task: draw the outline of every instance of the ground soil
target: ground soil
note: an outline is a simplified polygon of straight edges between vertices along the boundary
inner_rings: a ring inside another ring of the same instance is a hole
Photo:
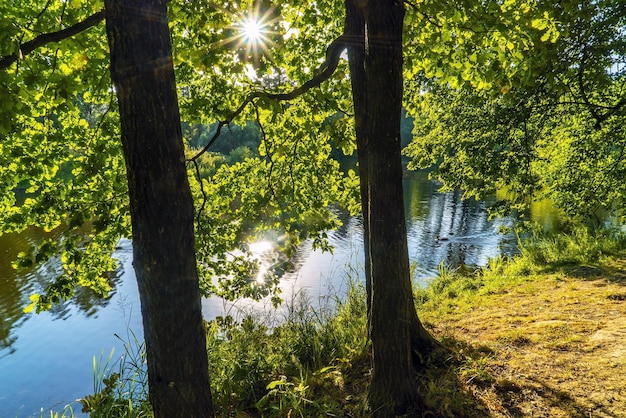
[[[626,260],[612,262],[601,267],[579,266],[566,267],[547,274],[540,280],[533,280],[507,288],[495,294],[479,296],[471,306],[457,313],[430,318],[428,312],[420,312],[421,317],[438,338],[453,342],[462,356],[462,363],[455,373],[466,400],[471,404],[467,416],[516,417],[626,417]]]

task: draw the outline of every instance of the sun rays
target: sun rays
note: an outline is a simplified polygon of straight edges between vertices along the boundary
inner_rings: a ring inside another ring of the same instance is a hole
[[[248,43],[255,43],[263,41],[264,32],[264,28],[261,22],[257,21],[255,16],[245,19],[241,23],[241,28],[242,34]]]
[[[228,28],[228,32],[229,36],[221,41],[220,44],[236,51],[239,57],[243,61],[257,65],[263,57],[272,62],[271,48],[274,44],[273,38],[279,33],[276,30],[276,24],[279,20],[274,7],[262,7],[262,2],[258,1],[249,7],[240,12],[231,13],[233,22]]]

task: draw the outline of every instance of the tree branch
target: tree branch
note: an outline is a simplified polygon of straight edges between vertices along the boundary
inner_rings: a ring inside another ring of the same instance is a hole
[[[98,24],[105,19],[105,10],[101,10],[82,21],[62,30],[54,32],[42,34],[31,40],[25,43],[20,45],[18,53],[17,53],[0,58],[0,70],[7,68],[15,62],[32,52],[37,48],[49,43],[61,41],[88,29]]]
[[[199,183],[203,201],[196,215],[196,220],[199,224],[200,214],[206,205],[207,197],[200,173],[200,168],[198,160],[200,156],[207,152],[220,135],[223,127],[228,125],[237,117],[242,113],[249,104],[255,105],[254,100],[258,98],[266,98],[271,100],[288,101],[296,98],[305,93],[312,88],[319,86],[322,82],[330,78],[336,69],[338,65],[341,54],[348,45],[348,40],[346,35],[342,34],[329,45],[326,51],[326,59],[318,68],[314,77],[299,87],[287,93],[272,93],[261,91],[257,91],[250,93],[237,109],[230,114],[228,118],[219,122],[215,133],[204,147],[192,157],[187,160],[193,164]],[[270,186],[270,192],[275,196],[270,177],[273,166],[273,162],[271,158],[271,154],[268,150],[268,157],[270,161],[270,173],[268,177],[268,182]],[[255,106],[256,117],[264,139],[265,133],[261,124],[257,107]]]
[[[300,86],[289,92],[283,93],[273,93],[262,91],[256,91],[249,94],[236,110],[231,113],[225,120],[219,121],[216,131],[207,144],[195,155],[187,161],[194,162],[210,148],[220,135],[223,127],[229,125],[235,118],[241,114],[250,103],[259,98],[263,98],[280,101],[287,101],[295,99],[305,93],[312,88],[316,87],[331,77],[338,65],[341,54],[348,44],[348,40],[346,35],[342,34],[329,45],[326,51],[326,59],[316,71],[317,75]]]
[[[584,72],[588,56],[587,46],[584,44],[582,51],[582,55],[579,66],[577,76],[578,83],[580,94],[583,100],[586,105],[588,110],[596,121],[595,129],[599,130],[602,122],[601,116],[598,114],[588,98],[584,82]]]
[[[609,116],[618,111],[626,104],[626,99],[622,99],[614,105],[606,105],[591,103],[583,101],[584,102],[574,101],[560,101],[555,104],[558,105],[576,105],[583,106],[588,108],[592,107],[600,109],[606,109]],[[602,118],[603,120],[607,118]]]

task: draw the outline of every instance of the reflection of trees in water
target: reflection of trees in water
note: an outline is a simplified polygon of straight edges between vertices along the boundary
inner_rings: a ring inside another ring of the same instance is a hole
[[[17,324],[23,316],[22,311],[22,300],[19,288],[17,282],[4,274],[0,280],[0,356],[2,358],[4,349],[10,348],[17,338],[11,335],[11,331]]]
[[[332,212],[338,217],[342,224],[338,229],[328,232],[328,240],[330,245],[334,247],[344,245],[345,242],[349,242],[354,234],[354,223],[357,222],[359,226],[362,230],[362,218],[360,215],[356,218],[351,216],[347,211],[341,208],[333,208]],[[290,256],[288,262],[289,268],[282,273],[289,275],[297,274],[302,266],[306,263],[313,251],[311,240],[307,240],[296,248],[294,252]]]
[[[408,172],[405,176],[403,184],[405,203],[405,215],[407,218],[407,227],[415,219],[420,219],[427,215],[430,209],[430,200],[432,195],[436,193],[438,186],[436,182],[428,179],[428,174],[424,172]]]
[[[338,208],[332,212],[338,217],[342,224],[341,226],[332,232],[333,240],[343,241],[349,238],[351,233],[350,226],[352,219],[349,212],[340,208]]]
[[[121,274],[118,272],[111,272],[108,277],[108,282],[112,289],[109,293],[107,297],[102,297],[94,291],[88,288],[80,287],[76,288],[73,296],[67,301],[53,305],[49,312],[55,319],[66,319],[73,315],[79,314],[88,317],[95,315],[99,310],[107,306],[110,300],[115,293],[115,287],[121,279]],[[43,289],[51,282],[50,278],[55,276],[50,276],[42,275],[38,281],[39,286]]]
[[[428,180],[422,176],[407,179],[407,199],[408,229],[411,258],[417,262],[420,275],[430,275],[435,272],[439,263],[443,262],[447,267],[454,268],[464,265],[473,265],[484,263],[488,257],[495,257],[498,253],[498,246],[506,237],[498,233],[497,226],[507,222],[507,220],[489,221],[485,202],[473,200],[463,200],[461,191],[438,193],[436,183]],[[419,199],[413,197],[419,193]]]
[[[443,261],[448,267],[453,268],[463,265],[473,265],[485,263],[488,257],[496,257],[499,253],[499,245],[506,241],[507,237],[498,233],[498,225],[507,223],[509,220],[489,221],[487,211],[488,203],[472,200],[463,200],[461,192],[438,193],[439,183],[428,179],[427,172],[407,173],[404,180],[405,208],[410,259],[418,263],[418,277],[431,276],[436,273],[438,265]],[[354,259],[354,244],[361,241],[363,230],[361,217],[350,217],[346,212],[336,212],[343,223],[343,227],[329,233],[330,243],[336,247],[335,251],[337,268],[362,263],[362,248],[357,248],[359,259]],[[312,252],[310,243],[305,243],[297,249],[291,259],[292,267],[289,273],[298,272],[305,263],[310,263],[311,257],[317,258]]]
[[[18,275],[11,265],[11,262],[16,259],[20,252],[28,250],[30,245],[29,234],[7,234],[0,236],[0,356],[6,355],[4,349],[9,349],[9,355],[12,351],[11,346],[15,343],[16,337],[12,335],[12,330],[21,324],[25,319],[23,309],[28,302],[28,280],[25,276]]]
[[[26,252],[32,244],[50,236],[51,235],[40,230],[30,229],[18,234],[5,234],[0,237],[0,357],[12,353],[12,347],[17,338],[12,332],[34,314],[25,314],[23,310],[30,303],[29,296],[34,293],[41,293],[61,272],[59,261],[54,259],[36,268],[18,273],[11,265],[20,252]],[[121,277],[121,272],[113,272],[108,279],[112,289],[108,298],[102,298],[93,291],[82,287],[76,289],[74,296],[68,301],[54,305],[50,311],[54,319],[65,319],[71,315],[93,316],[102,308],[108,305],[110,298],[115,292],[115,288]]]

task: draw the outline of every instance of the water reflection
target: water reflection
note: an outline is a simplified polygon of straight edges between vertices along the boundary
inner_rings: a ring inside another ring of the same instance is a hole
[[[437,193],[438,184],[428,180],[425,173],[414,173],[405,179],[405,189],[408,237],[410,257],[417,265],[417,276],[421,278],[435,275],[439,264],[443,263],[447,268],[456,268],[460,266],[478,266],[486,264],[488,260],[501,254],[511,254],[515,252],[515,238],[510,234],[503,234],[499,232],[500,227],[513,225],[510,219],[498,219],[490,221],[486,210],[489,202],[462,199],[462,193],[458,191],[445,193]]]
[[[12,267],[11,263],[16,260],[20,252],[27,252],[31,245],[52,237],[59,237],[60,231],[46,232],[37,228],[32,228],[19,233],[3,234],[0,238],[0,319],[0,357],[9,355],[15,351],[12,347],[17,340],[14,330],[21,325],[33,315],[24,313],[24,308],[30,303],[29,296],[34,293],[42,292],[53,280],[61,274],[61,265],[59,260],[54,258],[40,266],[19,273]],[[108,280],[113,290],[107,298],[103,298],[89,289],[79,287],[72,298],[66,302],[53,305],[48,313],[55,320],[66,319],[71,315],[78,314],[87,317],[93,316],[102,308],[107,306],[111,298],[115,293],[115,287],[120,279],[118,274],[112,273]]]
[[[78,398],[93,392],[93,358],[106,360],[114,348],[113,362],[124,353],[123,344],[116,334],[130,342],[129,332],[142,336],[140,309],[136,283],[132,268],[132,248],[129,240],[122,240],[115,254],[121,264],[112,280],[116,289],[105,301],[88,291],[79,291],[70,301],[56,306],[50,311],[39,314],[23,315],[23,308],[29,303],[28,295],[47,284],[46,274],[56,274],[58,267],[53,263],[23,275],[16,275],[8,261],[18,253],[18,247],[25,251],[30,240],[45,238],[38,232],[31,231],[13,236],[15,246],[5,244],[6,236],[0,237],[2,245],[1,269],[3,286],[0,290],[0,308],[3,320],[2,328],[4,335],[8,335],[6,347],[0,348],[0,417],[39,417],[41,407],[46,417],[49,409],[60,411],[67,404]],[[80,407],[75,407],[75,416],[81,417]]]
[[[63,404],[93,391],[92,357],[104,352],[104,359],[115,346],[117,357],[124,352],[120,342],[113,334],[126,335],[127,328],[140,337],[142,330],[138,293],[132,265],[132,248],[129,241],[123,240],[115,255],[120,261],[120,267],[112,279],[115,289],[110,298],[104,301],[87,291],[79,291],[72,300],[40,315],[24,315],[23,308],[29,303],[28,296],[44,287],[58,272],[58,263],[52,262],[24,274],[16,274],[10,264],[21,251],[27,251],[30,244],[45,239],[49,235],[39,230],[30,230],[20,234],[3,235],[0,241],[0,417],[30,416],[41,408],[61,409]],[[501,253],[509,254],[516,250],[513,236],[498,234],[498,227],[510,223],[507,219],[489,221],[485,210],[486,202],[462,201],[460,193],[437,193],[437,185],[427,179],[426,173],[409,174],[405,179],[405,189],[409,256],[417,265],[417,279],[434,276],[441,261],[452,268],[462,265],[481,265]],[[283,299],[289,301],[306,291],[312,304],[322,304],[343,294],[348,279],[362,279],[363,253],[363,223],[361,217],[350,217],[345,213],[337,212],[344,226],[328,234],[334,249],[332,254],[312,249],[310,241],[298,248],[291,260],[291,267],[280,282]],[[203,300],[203,314],[208,319],[227,314],[236,315],[238,309],[271,309],[269,301],[252,304],[248,301],[228,303],[216,298]],[[270,242],[262,242],[249,248],[257,257],[268,264],[277,259]]]
[[[486,209],[489,203],[472,200],[462,200],[461,192],[438,193],[438,184],[428,179],[426,172],[408,173],[404,180],[405,208],[407,219],[407,235],[410,260],[416,264],[416,279],[421,280],[435,276],[441,263],[452,269],[461,266],[484,266],[489,260],[501,254],[508,255],[516,253],[516,238],[511,234],[500,234],[500,226],[511,226],[511,219],[489,220]],[[292,268],[285,273],[280,284],[283,300],[290,301],[305,291],[313,304],[326,303],[328,296],[334,297],[344,294],[348,280],[363,280],[363,221],[361,217],[350,217],[347,213],[337,212],[343,224],[338,230],[329,233],[329,241],[334,250],[331,254],[312,249],[311,242],[302,243],[290,260]],[[243,299],[234,303],[213,299],[203,301],[203,310],[206,317],[228,314],[235,315],[240,309],[245,312],[251,309],[260,310],[269,308],[266,300],[258,303]],[[277,257],[266,254],[258,259],[270,260]]]
[[[562,227],[562,222],[558,212],[549,200],[544,200],[540,201],[535,201],[531,202],[528,211],[531,219],[545,231],[551,231],[560,230]]]
[[[515,238],[511,235],[499,233],[500,226],[511,226],[511,219],[490,220],[486,211],[488,202],[480,202],[473,200],[462,200],[461,192],[438,193],[439,185],[428,179],[427,173],[409,173],[404,179],[405,209],[407,220],[407,235],[410,259],[417,264],[417,278],[424,278],[436,275],[438,266],[442,261],[448,268],[454,268],[464,265],[476,266],[486,264],[488,260],[501,254],[511,254],[515,252]],[[295,257],[300,261],[298,271],[286,278],[302,280],[308,286],[317,291],[316,286],[310,282],[312,277],[323,276],[339,287],[346,274],[346,266],[351,274],[362,269],[363,257],[363,226],[361,217],[353,218],[343,214],[342,219],[344,225],[340,229],[329,234],[329,239],[334,248],[334,254],[325,254],[311,249],[310,245],[302,245]]]
[[[23,309],[26,305],[33,286],[29,275],[18,275],[10,263],[15,260],[20,252],[27,251],[31,243],[42,238],[39,231],[32,230],[21,234],[6,234],[0,237],[0,319],[0,357],[13,353],[11,348],[17,338],[11,331],[24,321]]]

